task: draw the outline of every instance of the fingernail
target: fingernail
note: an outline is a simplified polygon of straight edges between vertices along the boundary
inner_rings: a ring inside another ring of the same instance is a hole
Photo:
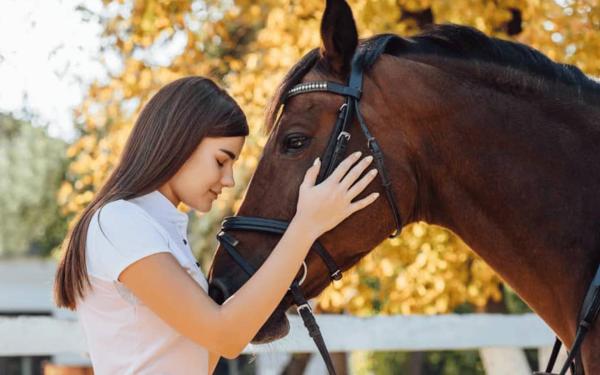
[[[360,151],[356,152],[352,155],[356,158],[361,157],[359,156],[363,153]]]
[[[378,198],[379,197],[379,193],[375,193],[374,196],[374,198]]]
[[[368,156],[363,160],[370,162],[374,159],[373,158],[372,156]]]
[[[314,166],[318,165],[320,163],[320,159],[321,158],[317,157],[314,162],[313,165]]]
[[[371,175],[376,175],[378,172],[378,170],[376,169],[374,169],[369,172]]]

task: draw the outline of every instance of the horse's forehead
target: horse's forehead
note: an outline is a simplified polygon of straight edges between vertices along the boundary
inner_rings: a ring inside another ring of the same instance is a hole
[[[278,133],[301,129],[315,135],[321,131],[318,130],[327,128],[335,122],[335,117],[337,114],[337,109],[343,102],[342,98],[330,93],[322,92],[315,92],[298,95],[290,99],[286,107],[280,123],[278,127]]]
[[[307,93],[305,94],[297,95],[289,99],[285,106],[284,113],[286,118],[301,117],[309,117],[313,115],[313,111],[318,108],[320,103],[319,99],[324,99],[319,95],[315,95],[315,93]]]

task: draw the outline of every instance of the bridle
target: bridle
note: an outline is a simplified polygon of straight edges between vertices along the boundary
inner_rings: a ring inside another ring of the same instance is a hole
[[[572,374],[576,374],[576,363],[578,361],[583,372],[583,368],[580,356],[581,346],[585,337],[597,319],[600,311],[600,267],[598,267],[594,277],[587,290],[579,315],[575,339],[571,347],[568,351],[568,355],[558,375],[566,375],[567,371],[571,369]],[[545,372],[535,372],[534,375],[554,375],[552,372],[558,356],[562,343],[557,336]]]
[[[402,230],[402,220],[393,193],[391,183],[384,164],[384,156],[377,141],[370,132],[359,109],[359,102],[362,94],[363,74],[362,63],[357,52],[352,61],[351,70],[347,86],[331,81],[319,81],[297,84],[286,93],[284,103],[290,98],[302,94],[314,92],[327,92],[346,97],[344,104],[340,107],[334,127],[322,157],[323,162],[317,178],[317,183],[328,177],[346,154],[347,145],[351,137],[350,132],[350,127],[355,117],[367,141],[367,146],[372,155],[395,222],[395,230],[389,237],[396,237]],[[227,252],[249,277],[256,272],[255,267],[248,263],[236,248],[240,242],[227,232],[231,230],[248,231],[255,231],[279,235],[283,234],[287,228],[289,223],[285,221],[257,217],[233,216],[224,218],[221,230],[216,237]],[[307,264],[303,262],[303,274],[300,280],[294,280],[288,291],[297,307],[297,310],[323,358],[330,374],[335,375],[335,370],[310,306],[300,290],[307,273]],[[327,250],[317,240],[311,247],[324,262],[329,272],[329,276],[332,281],[341,279],[342,272]]]

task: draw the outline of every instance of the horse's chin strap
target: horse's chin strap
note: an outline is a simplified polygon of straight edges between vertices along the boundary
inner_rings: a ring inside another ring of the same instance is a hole
[[[573,344],[568,352],[568,356],[558,375],[565,375],[570,368],[573,375],[577,372],[575,364],[576,360],[580,354],[581,346],[586,335],[593,324],[596,320],[600,311],[600,265],[588,289],[580,312],[578,325],[575,339]],[[557,337],[551,354],[545,372],[535,372],[534,375],[557,375],[552,372],[557,359],[558,354],[562,345],[561,340]]]

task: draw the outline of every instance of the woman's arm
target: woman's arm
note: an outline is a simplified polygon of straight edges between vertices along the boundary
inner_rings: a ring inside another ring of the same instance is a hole
[[[284,296],[314,240],[307,227],[293,221],[269,257],[253,276],[231,297],[221,306],[214,302],[206,293],[183,269],[172,254],[167,252],[157,253],[141,259],[128,267],[121,273],[119,280],[124,284],[145,304],[162,319],[179,332],[210,351],[231,359],[237,357],[258,331]]]

